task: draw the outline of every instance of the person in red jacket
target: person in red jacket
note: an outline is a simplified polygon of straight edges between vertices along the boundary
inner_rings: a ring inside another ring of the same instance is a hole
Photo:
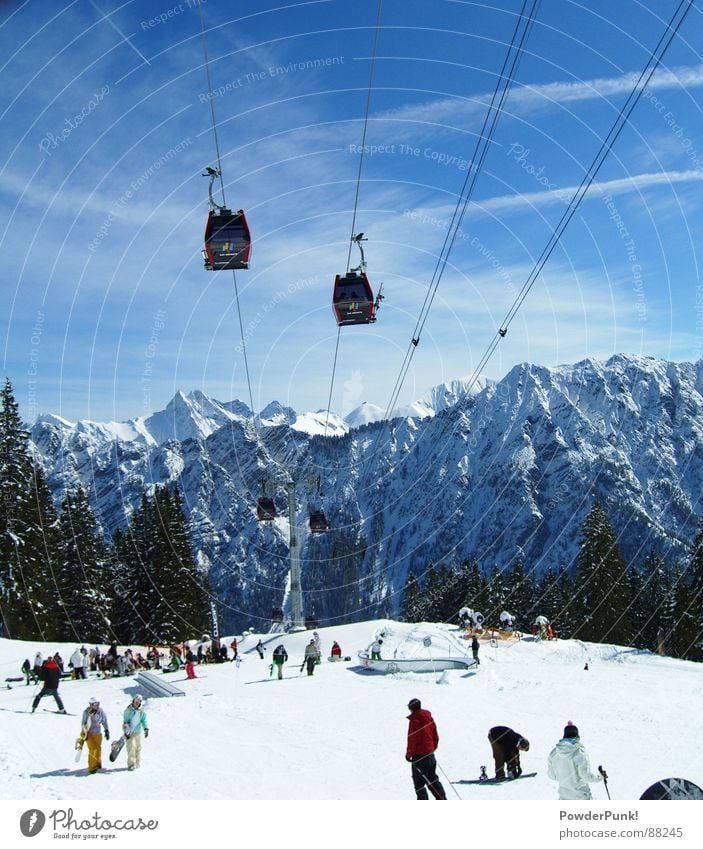
[[[438,746],[439,738],[436,726],[431,714],[428,710],[422,709],[420,700],[412,699],[408,704],[408,708],[411,712],[408,717],[409,721],[406,760],[411,763],[412,779],[416,794],[418,800],[428,800],[428,788],[436,800],[446,800],[445,791],[436,774],[436,760],[434,754]]]
[[[59,713],[65,714],[66,712],[63,704],[58,692],[58,688],[61,675],[60,668],[54,659],[50,657],[42,665],[40,674],[43,681],[43,688],[35,697],[32,704],[32,713],[34,713],[41,699],[46,696],[53,696],[57,705]]]

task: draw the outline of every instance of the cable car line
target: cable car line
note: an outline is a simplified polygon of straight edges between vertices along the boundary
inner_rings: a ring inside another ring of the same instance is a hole
[[[220,228],[216,210],[227,214],[225,188],[221,164],[221,151],[219,141],[208,53],[206,32],[202,0],[198,0],[198,9],[201,32],[201,38],[208,91],[212,126],[216,152],[217,165],[216,169],[208,168],[205,175],[211,177],[208,189],[210,209],[206,231],[206,266],[216,270],[219,266],[213,260],[213,255],[209,248],[209,237],[221,234],[226,238],[229,231],[224,220]],[[257,440],[258,440],[252,388],[238,288],[235,270],[232,266],[232,275],[240,334],[241,346],[250,402],[251,420]],[[213,181],[219,177],[223,202],[221,206],[215,203],[212,193]],[[248,226],[241,210],[229,220],[229,224],[240,217],[244,220],[244,226],[248,236]],[[217,247],[227,247],[227,241]],[[219,251],[215,255],[220,258],[223,251]],[[220,217],[227,219],[226,214]],[[230,267],[225,264],[219,267]],[[248,252],[246,256],[248,266]]]
[[[375,314],[382,298],[380,291],[375,302],[371,288],[365,273],[366,263],[361,242],[364,238],[364,234],[355,232],[365,149],[378,46],[383,4],[383,0],[378,0],[365,110],[353,208],[351,234],[346,266],[347,272],[343,277],[337,274],[333,291],[333,305],[337,319],[338,327],[323,436],[327,436],[331,402],[335,382],[341,327],[345,324],[357,324],[375,321]],[[351,253],[354,242],[359,247],[361,254],[361,262],[356,269],[351,270]]]
[[[499,74],[497,82],[482,124],[459,196],[417,320],[406,353],[382,420],[388,420],[396,403],[420,340],[424,326],[446,267],[464,216],[481,172],[507,98],[517,73],[527,39],[534,23],[540,0],[533,0],[527,13],[528,0],[523,1]],[[379,430],[370,455],[375,454],[381,435]],[[368,462],[361,479],[361,487],[365,483],[370,465]]]
[[[416,349],[419,344],[423,329],[460,229],[466,211],[481,172],[507,98],[515,78],[527,39],[534,23],[540,0],[533,0],[526,18],[525,13],[528,0],[523,0],[523,4],[513,31],[512,38],[504,59],[471,159],[469,167],[442,245],[405,357],[383,418],[388,418],[396,404]]]
[[[579,207],[618,137],[628,122],[632,112],[679,30],[695,0],[681,0],[678,5],[659,40],[650,55],[636,82],[588,168],[581,182],[570,199],[569,203],[508,311],[470,378],[464,393],[464,399],[467,396],[501,339],[505,337],[510,326],[549,258],[556,247],[563,233]],[[685,4],[686,6],[678,21],[675,22]]]

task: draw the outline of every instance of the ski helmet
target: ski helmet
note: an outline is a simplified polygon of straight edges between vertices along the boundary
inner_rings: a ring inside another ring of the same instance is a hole
[[[415,698],[410,700],[408,704],[408,709],[412,711],[419,710],[421,707],[421,703],[419,699]]]
[[[132,700],[133,702],[138,701],[143,702],[143,698],[141,693],[136,693],[138,694],[135,694]]]
[[[88,701],[89,705],[100,704],[99,699],[93,696],[91,696]]]

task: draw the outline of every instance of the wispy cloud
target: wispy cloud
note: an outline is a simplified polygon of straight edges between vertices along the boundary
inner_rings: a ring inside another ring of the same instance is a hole
[[[515,83],[506,107],[512,114],[537,108],[593,100],[602,100],[630,93],[638,80],[640,72],[629,72],[618,77],[556,82],[542,85],[522,85]],[[491,93],[481,93],[465,97],[444,97],[416,105],[387,110],[376,115],[376,119],[433,124],[453,125],[458,118],[474,112],[484,112],[492,97]],[[658,71],[649,82],[647,91],[657,91],[691,89],[703,86],[703,64],[690,67],[683,67]]]

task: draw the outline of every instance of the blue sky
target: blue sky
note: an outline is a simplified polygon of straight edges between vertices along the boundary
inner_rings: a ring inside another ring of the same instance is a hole
[[[255,410],[275,399],[304,412],[327,405],[337,331],[330,303],[334,275],[346,270],[377,8],[376,0],[283,3],[204,1],[203,6],[226,198],[230,207],[246,209],[254,241],[250,271],[237,272],[238,303],[231,272],[205,272],[200,254],[207,209],[207,180],[200,175],[216,158],[196,2],[29,1],[1,6],[0,260],[2,271],[2,359],[26,421],[48,411],[71,419],[126,420],[162,409],[177,389],[250,402],[238,319],[242,321]],[[483,373],[497,379],[522,360],[550,366],[624,351],[683,361],[703,357],[703,296],[698,259],[703,173],[701,11],[694,7],[588,195]],[[435,384],[471,375],[528,275],[676,6],[676,2],[544,2],[398,401],[405,404]],[[480,3],[459,0],[384,0],[355,228],[365,232],[369,280],[386,295],[375,326],[342,329],[331,409],[344,415],[364,400],[386,408],[409,345],[521,3],[514,0]]]

